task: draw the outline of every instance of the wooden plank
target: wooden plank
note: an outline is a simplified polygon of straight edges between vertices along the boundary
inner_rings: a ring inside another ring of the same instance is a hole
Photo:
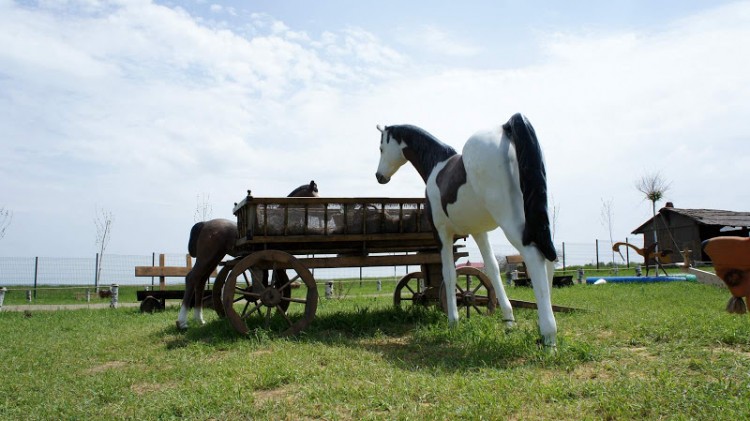
[[[532,302],[510,299],[510,300],[512,307],[517,308],[536,309],[538,308],[536,303]],[[583,310],[570,307],[552,305],[553,312],[561,312],[568,313],[578,311],[583,311]]]
[[[135,266],[135,277],[185,277],[190,270],[190,268],[182,267],[160,266]]]

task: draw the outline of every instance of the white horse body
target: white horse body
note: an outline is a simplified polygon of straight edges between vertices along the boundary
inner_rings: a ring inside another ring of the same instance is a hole
[[[511,326],[514,322],[513,311],[501,281],[498,265],[488,239],[488,232],[500,226],[510,242],[520,253],[524,259],[533,285],[539,313],[539,327],[545,346],[555,346],[557,329],[551,305],[550,290],[554,266],[533,244],[523,245],[522,237],[526,223],[523,194],[520,185],[520,171],[513,141],[501,127],[494,130],[478,132],[467,141],[460,156],[452,156],[436,164],[426,178],[426,195],[430,205],[433,223],[440,241],[443,279],[448,296],[448,316],[450,324],[455,324],[459,318],[455,294],[449,294],[456,289],[456,275],[453,253],[453,239],[455,235],[471,235],[480,249],[487,274],[493,284],[505,322]],[[405,143],[401,143],[399,148],[387,147],[398,142],[390,142],[387,127],[381,139],[381,160],[377,175],[380,182],[387,182],[400,166],[409,160],[402,154],[406,148]],[[459,159],[463,159],[465,171],[465,182],[456,188],[454,200],[445,200],[438,178],[447,166],[450,159]]]

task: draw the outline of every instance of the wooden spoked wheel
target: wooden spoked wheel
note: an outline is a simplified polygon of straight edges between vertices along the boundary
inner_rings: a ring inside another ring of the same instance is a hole
[[[497,306],[497,300],[495,291],[487,275],[475,268],[466,266],[457,269],[456,296],[459,314],[465,309],[466,318],[471,316],[472,310],[481,315],[492,314]],[[440,301],[442,310],[447,311],[447,301],[444,284],[441,283],[440,292]]]
[[[405,304],[421,305],[425,306],[429,304],[429,300],[424,282],[424,274],[421,272],[413,272],[406,275],[400,279],[396,286],[393,299],[394,301],[394,306],[399,307],[404,303]]]
[[[250,327],[260,324],[269,329],[276,329],[284,336],[299,333],[313,320],[317,308],[318,296],[317,287],[311,272],[293,256],[285,252],[277,250],[263,250],[249,255],[237,262],[226,279],[222,294],[222,301],[225,314],[235,330],[243,334],[249,333]],[[295,271],[303,286],[297,289],[292,288],[293,283],[286,274],[287,269]],[[268,270],[272,270],[275,275],[268,281]],[[262,281],[265,276],[266,282]]]

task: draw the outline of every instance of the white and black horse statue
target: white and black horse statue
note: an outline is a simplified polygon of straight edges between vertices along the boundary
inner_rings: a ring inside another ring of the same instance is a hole
[[[546,174],[542,154],[533,127],[523,115],[515,113],[505,125],[491,130],[478,132],[469,138],[460,154],[422,129],[409,125],[397,125],[381,128],[380,160],[376,176],[380,184],[388,183],[395,172],[407,162],[411,162],[426,183],[427,204],[441,249],[443,280],[446,291],[456,291],[456,273],[453,254],[453,243],[455,235],[471,235],[480,249],[487,273],[497,294],[504,321],[511,327],[515,322],[512,308],[500,279],[499,268],[488,239],[488,232],[500,226],[510,242],[522,255],[532,282],[538,309],[540,332],[545,346],[556,347],[556,323],[552,309],[550,292],[556,255],[551,236],[547,204]],[[454,325],[459,319],[455,294],[448,294],[448,319]]]

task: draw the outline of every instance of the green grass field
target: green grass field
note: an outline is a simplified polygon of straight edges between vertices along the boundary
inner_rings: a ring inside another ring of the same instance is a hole
[[[724,312],[728,291],[687,281],[671,283],[577,286],[553,290],[553,303],[585,310],[558,315],[558,353],[550,354],[537,346],[536,311],[516,309],[517,327],[506,331],[498,316],[464,318],[457,328],[449,329],[444,315],[435,307],[392,308],[393,283],[383,285],[381,295],[352,286],[345,299],[321,300],[314,324],[296,338],[281,338],[258,327],[242,338],[209,309],[205,326],[193,325],[186,334],[175,329],[176,306],[156,314],[140,314],[137,308],[61,311],[0,312],[0,359],[5,363],[0,382],[0,419],[526,419],[745,419],[750,413],[750,319]],[[534,300],[531,288],[507,288],[512,299]]]

